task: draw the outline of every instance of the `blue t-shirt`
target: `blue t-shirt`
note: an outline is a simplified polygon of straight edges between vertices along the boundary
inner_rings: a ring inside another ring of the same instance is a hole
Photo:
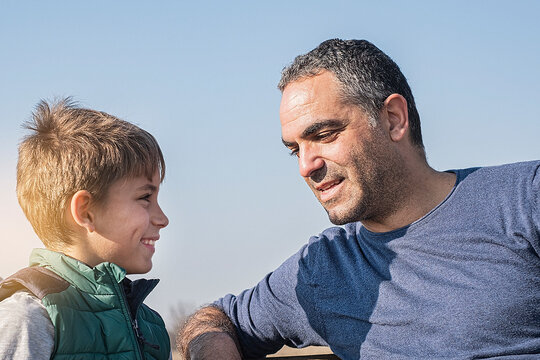
[[[252,358],[277,351],[284,344],[295,347],[314,345],[328,345],[341,359],[398,359],[402,358],[459,359],[500,357],[519,358],[540,358],[540,161],[456,171],[456,186],[444,201],[424,217],[406,227],[385,233],[372,233],[358,222],[328,229],[308,243],[256,286],[236,296],[228,295],[216,302],[234,322],[246,358]]]

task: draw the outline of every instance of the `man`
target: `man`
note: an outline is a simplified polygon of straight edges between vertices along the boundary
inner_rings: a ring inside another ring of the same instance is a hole
[[[398,66],[386,55],[368,41],[327,40],[307,54],[297,57],[292,65],[283,71],[279,87],[282,92],[280,112],[283,142],[298,159],[300,173],[328,213],[330,220],[341,227],[330,228],[317,236],[254,287],[236,296],[228,295],[198,312],[189,320],[180,337],[182,350],[190,359],[230,359],[257,358],[276,351],[284,344],[296,347],[327,345],[342,359],[431,358],[533,358],[540,353],[540,161],[493,167],[437,172],[427,164],[423,146],[419,118],[411,91]]]

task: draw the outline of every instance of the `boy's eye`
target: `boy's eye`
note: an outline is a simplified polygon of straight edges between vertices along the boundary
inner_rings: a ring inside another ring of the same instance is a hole
[[[139,200],[150,201],[150,198],[152,194],[148,193],[149,194],[146,194],[140,197]]]

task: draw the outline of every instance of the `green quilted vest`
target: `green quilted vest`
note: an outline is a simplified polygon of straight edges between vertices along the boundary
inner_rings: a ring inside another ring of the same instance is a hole
[[[157,359],[169,359],[170,351],[170,343],[163,319],[142,302],[160,280],[137,280],[132,282],[125,277],[125,270],[112,263],[102,263],[93,268],[62,254],[44,249],[35,249],[30,256],[30,265],[43,267],[52,271],[70,283],[64,291],[48,294],[42,298],[42,303],[47,310],[55,329],[55,349],[52,359],[111,359]],[[129,313],[137,314],[133,321]]]

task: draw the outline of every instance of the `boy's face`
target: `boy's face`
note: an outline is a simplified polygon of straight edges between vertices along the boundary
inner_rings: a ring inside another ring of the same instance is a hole
[[[134,178],[120,179],[111,185],[105,198],[102,203],[94,206],[92,210],[95,231],[89,234],[89,249],[85,261],[89,266],[94,266],[102,262],[112,262],[124,268],[128,274],[145,273],[152,269],[152,257],[155,251],[155,243],[159,238],[159,230],[168,225],[168,219],[160,208],[157,198],[160,184],[160,178],[157,171],[151,180],[144,176]]]

